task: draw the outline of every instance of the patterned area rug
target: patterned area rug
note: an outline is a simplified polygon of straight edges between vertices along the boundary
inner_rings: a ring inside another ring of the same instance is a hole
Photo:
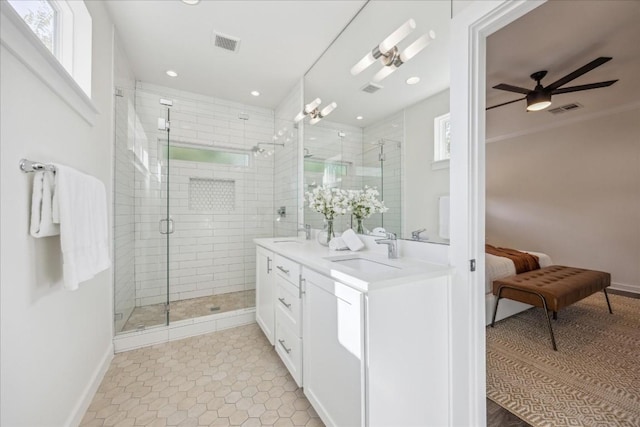
[[[640,426],[640,300],[617,295],[609,295],[614,315],[608,313],[604,294],[600,292],[560,311],[556,321],[552,320],[558,351],[553,351],[543,311],[539,308],[531,309],[496,323],[495,328],[487,327],[487,397],[534,426]]]

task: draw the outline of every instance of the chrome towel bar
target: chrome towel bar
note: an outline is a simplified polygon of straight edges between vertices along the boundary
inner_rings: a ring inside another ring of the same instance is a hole
[[[56,170],[55,166],[50,164],[45,164],[40,162],[36,162],[25,159],[21,159],[19,165],[20,168],[23,172],[27,173],[41,171],[48,171],[55,172]]]

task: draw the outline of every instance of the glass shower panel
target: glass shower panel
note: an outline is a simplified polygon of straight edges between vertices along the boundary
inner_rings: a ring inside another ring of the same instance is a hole
[[[140,330],[167,324],[166,306],[168,294],[168,241],[170,222],[166,221],[168,204],[167,181],[169,164],[158,157],[159,149],[157,141],[162,138],[167,139],[168,130],[158,130],[158,117],[166,117],[167,108],[159,104],[159,97],[139,90],[120,90],[116,98],[116,117],[115,208],[115,270],[115,308],[116,333]]]

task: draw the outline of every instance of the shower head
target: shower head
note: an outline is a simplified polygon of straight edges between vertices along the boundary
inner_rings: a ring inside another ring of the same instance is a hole
[[[303,152],[304,158],[309,158],[313,157],[313,153],[312,155],[309,150],[310,149],[304,148]]]

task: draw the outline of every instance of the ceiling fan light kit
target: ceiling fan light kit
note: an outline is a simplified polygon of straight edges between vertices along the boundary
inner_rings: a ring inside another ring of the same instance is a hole
[[[611,60],[611,57],[599,57],[589,63],[545,87],[541,84],[541,80],[546,76],[547,71],[540,71],[533,73],[530,77],[537,83],[533,90],[502,83],[492,87],[496,89],[523,94],[525,97],[488,107],[487,110],[514,103],[526,99],[527,107],[527,111],[540,111],[545,109],[551,105],[551,101],[552,95],[588,90],[610,86],[619,80],[618,79],[595,83],[562,88],[564,85],[599,66]]]
[[[417,27],[414,19],[410,19],[376,46],[351,68],[350,72],[354,76],[356,76],[378,60],[383,64],[383,68],[377,72],[373,78],[372,82],[379,82],[392,73],[404,63],[411,59],[431,43],[435,38],[435,32],[431,30],[416,40],[401,52],[396,45],[405,38]]]

